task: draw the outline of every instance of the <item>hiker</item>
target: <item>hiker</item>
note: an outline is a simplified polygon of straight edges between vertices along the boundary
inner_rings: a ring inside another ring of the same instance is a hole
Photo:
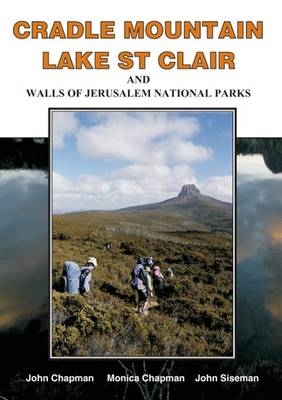
[[[65,261],[64,263],[63,272],[62,276],[64,280],[64,291],[65,291],[71,294],[77,294],[82,293],[80,294],[86,293],[90,291],[90,284],[92,276],[92,271],[97,265],[97,261],[95,257],[90,257],[85,265],[80,268],[78,264],[72,261]]]
[[[92,272],[95,267],[97,267],[97,261],[95,257],[90,257],[87,262],[86,265],[81,267],[80,284],[80,292],[81,294],[90,292],[90,287],[92,276]]]
[[[153,267],[154,263],[153,258],[151,257],[147,257],[145,261],[145,265],[150,267],[151,268]]]
[[[137,262],[137,264],[139,264],[143,266],[144,267],[146,263],[145,259],[142,257],[138,257]]]
[[[131,286],[133,290],[137,290],[137,306],[138,312],[146,314],[148,314],[148,297],[147,280],[147,276],[144,269],[143,262],[143,260],[140,256],[137,260],[137,263],[133,268],[131,272]]]
[[[148,266],[145,267],[145,272],[147,276],[147,286],[149,297],[153,297],[153,286],[151,274],[151,268]]]
[[[162,296],[164,286],[163,282],[163,278],[164,278],[160,270],[160,267],[157,265],[153,267],[152,277],[153,283],[154,292],[158,299]]]

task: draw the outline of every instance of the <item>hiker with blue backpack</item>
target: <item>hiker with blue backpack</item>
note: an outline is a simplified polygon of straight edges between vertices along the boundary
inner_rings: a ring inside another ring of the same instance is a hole
[[[142,313],[145,315],[149,314],[148,313],[148,298],[147,277],[144,267],[143,262],[143,260],[140,256],[137,260],[137,263],[133,268],[131,272],[131,285],[132,289],[137,291],[137,306],[138,312]]]
[[[80,268],[78,264],[72,261],[65,261],[64,263],[63,272],[62,276],[64,281],[64,286],[63,291],[67,292],[71,294],[82,294],[90,292],[90,286],[92,277],[92,273],[95,267],[97,267],[97,261],[95,257],[90,257],[85,265]]]

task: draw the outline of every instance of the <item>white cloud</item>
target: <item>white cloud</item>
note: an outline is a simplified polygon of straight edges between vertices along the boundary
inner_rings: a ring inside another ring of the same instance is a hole
[[[78,149],[82,156],[90,158],[100,158],[114,160],[124,160],[134,162],[150,164],[160,163],[185,162],[206,159],[212,156],[212,151],[202,146],[197,146],[191,142],[191,138],[199,132],[199,124],[197,119],[193,117],[187,118],[180,118],[179,116],[163,112],[157,112],[123,113],[119,112],[117,113],[108,113],[103,119],[99,114],[99,121],[88,127],[84,126],[76,132]]]
[[[71,112],[59,112],[57,111],[52,113],[53,119],[53,147],[56,148],[62,148],[64,145],[64,140],[67,135],[69,135],[74,134],[77,130],[79,126],[79,123],[75,113]]]
[[[70,195],[78,193],[85,193],[92,194],[97,196],[102,193],[105,193],[109,191],[109,184],[101,179],[100,177],[93,175],[84,175],[80,176],[77,180],[71,180],[66,178],[60,174],[53,171],[53,187],[56,194],[66,194]]]
[[[84,175],[75,180],[69,180],[54,171],[54,213],[60,212],[85,209],[115,209],[128,206],[160,201],[165,200],[170,197],[176,196],[182,185],[186,183],[197,183],[192,170],[186,165],[179,165],[171,167],[164,165],[144,165],[135,164],[110,172],[104,179],[94,175]]]
[[[105,200],[103,196],[107,195],[110,191],[111,183],[104,181],[99,177],[94,175],[83,175],[75,180],[71,180],[54,171],[53,174],[53,211],[56,213],[77,210],[75,211],[81,210],[103,208],[104,202]]]
[[[112,173],[111,176],[118,181],[122,179],[130,180],[136,182],[144,194],[154,193],[154,196],[161,192],[168,194],[177,191],[181,185],[186,182],[194,183],[195,179],[193,172],[187,165],[178,165],[174,166],[162,165],[142,165],[137,164],[122,168]]]
[[[62,175],[54,171],[53,172],[53,191],[57,194],[62,194],[70,192],[72,188],[71,181],[66,178]]]
[[[230,175],[228,176],[215,176],[211,177],[204,181],[199,184],[199,188],[204,194],[220,199],[224,201],[232,202],[232,176]]]
[[[172,136],[167,139],[160,142],[158,146],[155,150],[157,154],[160,153],[161,157],[164,162],[184,163],[202,160],[206,160],[212,157],[212,150],[198,145],[193,144],[191,141],[182,141],[176,137]],[[158,158],[153,156],[153,159]]]

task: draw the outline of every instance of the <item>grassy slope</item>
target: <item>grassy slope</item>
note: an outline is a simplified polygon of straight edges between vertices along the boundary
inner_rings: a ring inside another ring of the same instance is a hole
[[[95,256],[98,260],[98,267],[94,273],[94,282],[91,295],[85,296],[72,296],[54,290],[53,311],[54,322],[53,335],[53,345],[54,355],[63,356],[227,356],[232,354],[232,243],[230,235],[198,231],[194,232],[185,230],[185,223],[178,232],[179,220],[175,217],[152,217],[149,212],[141,215],[131,214],[99,213],[81,213],[54,217],[53,236],[53,279],[54,285],[61,274],[63,261],[70,260],[83,264],[89,256]],[[146,256],[151,255],[161,262],[163,273],[171,266],[175,273],[173,280],[166,279],[165,295],[156,307],[156,299],[151,300],[152,307],[147,317],[137,314],[134,302],[134,294],[129,285],[131,269],[138,255]],[[106,242],[112,242],[113,252],[105,251]]]

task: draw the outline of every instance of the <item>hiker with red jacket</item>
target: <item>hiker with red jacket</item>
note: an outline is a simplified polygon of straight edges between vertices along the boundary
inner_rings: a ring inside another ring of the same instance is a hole
[[[147,275],[144,269],[143,262],[143,260],[140,256],[137,260],[137,263],[133,268],[131,272],[131,287],[135,290],[137,290],[137,304],[138,312],[142,313],[146,315],[148,314],[148,298],[147,279]]]

